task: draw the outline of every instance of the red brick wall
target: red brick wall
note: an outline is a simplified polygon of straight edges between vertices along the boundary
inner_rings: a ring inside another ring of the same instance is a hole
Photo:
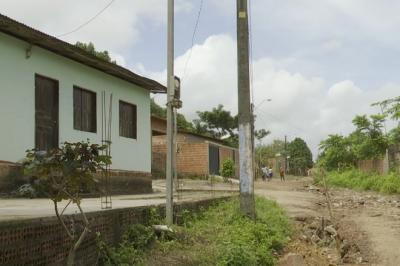
[[[178,146],[177,165],[178,175],[192,175],[190,176],[197,175],[208,175],[208,143],[179,143]]]
[[[179,133],[177,137],[178,146],[177,165],[178,175],[183,176],[193,176],[200,175],[198,176],[208,175],[209,171],[208,163],[209,157],[208,158],[209,149],[208,151],[209,142],[197,136],[193,136],[189,134],[183,134]],[[152,141],[152,172],[153,178],[165,178],[166,154],[166,137],[165,136],[153,136]],[[217,145],[219,147],[220,165],[220,169],[225,159],[230,158],[235,161],[236,171],[235,176],[239,177],[239,155],[238,150],[233,148]]]
[[[71,242],[56,217],[44,217],[40,218],[0,222],[0,265],[8,266],[13,265],[65,265],[64,261],[67,255]],[[153,206],[124,208],[91,212],[86,214],[90,224],[91,231],[78,250],[75,259],[75,266],[86,266],[97,265],[98,249],[96,248],[95,233],[99,232],[107,243],[116,246],[120,241],[123,233],[127,226],[137,223],[147,224],[152,215],[152,208],[156,208],[157,213],[164,217],[165,213],[165,206],[161,205]],[[215,198],[189,202],[182,202],[174,204],[174,213],[177,218],[176,214],[188,209],[196,212],[202,208],[206,208],[220,201],[221,199]],[[67,215],[64,217],[67,226],[80,232],[82,229],[82,220],[80,215]]]

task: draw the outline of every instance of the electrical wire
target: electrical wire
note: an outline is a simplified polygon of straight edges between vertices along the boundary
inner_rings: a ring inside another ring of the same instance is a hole
[[[66,36],[67,35],[71,34],[75,32],[76,32],[84,27],[94,20],[100,15],[109,7],[115,2],[115,0],[111,0],[107,5],[92,17],[88,20],[74,29],[70,31],[56,36],[57,38]]]
[[[186,75],[188,65],[191,58],[192,52],[196,34],[198,29],[200,19],[203,7],[203,0],[201,0],[195,24],[193,31],[191,42],[191,48],[190,48],[188,56],[186,60],[183,72],[181,79],[181,83],[182,82]]]

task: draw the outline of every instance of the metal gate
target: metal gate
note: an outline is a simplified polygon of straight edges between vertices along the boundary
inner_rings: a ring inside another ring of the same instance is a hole
[[[212,175],[219,175],[220,158],[219,155],[219,147],[214,145],[209,145],[209,174]]]

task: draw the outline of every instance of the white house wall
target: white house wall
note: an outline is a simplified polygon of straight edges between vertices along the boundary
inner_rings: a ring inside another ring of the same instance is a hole
[[[26,150],[35,147],[35,74],[39,74],[59,81],[59,142],[67,141],[72,142],[89,139],[93,143],[101,143],[101,92],[106,91],[108,106],[109,96],[113,92],[112,131],[112,168],[116,169],[147,172],[151,172],[150,96],[149,91],[104,73],[35,46],[32,49],[30,58],[26,59],[26,50],[30,44],[1,33],[0,35],[0,160],[16,162],[23,158]],[[74,130],[73,125],[73,85],[75,85],[97,93],[97,133],[92,133]],[[137,140],[119,136],[119,100],[137,105]]]

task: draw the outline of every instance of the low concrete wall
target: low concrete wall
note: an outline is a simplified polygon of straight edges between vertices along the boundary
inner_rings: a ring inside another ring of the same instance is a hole
[[[0,222],[0,265],[62,265],[67,255],[70,242],[62,227],[59,223],[56,217],[50,217],[16,221]],[[145,223],[149,220],[151,208],[156,208],[157,212],[164,216],[165,210],[165,206],[159,205],[157,206],[152,206],[107,210],[89,213],[87,215],[91,225],[91,233],[83,243],[77,253],[76,260],[76,265],[96,265],[97,255],[97,251],[94,232],[100,232],[107,243],[114,245],[120,242],[122,233],[127,226],[137,223]],[[201,208],[207,207],[229,197],[215,199],[209,199],[191,202],[178,203],[174,209],[175,214],[179,214],[184,209],[189,209],[193,211],[197,211]],[[64,217],[68,227],[77,229],[82,222],[79,215],[69,215]]]
[[[366,160],[358,161],[357,164],[358,169],[359,169],[364,172],[369,173],[377,173],[381,175],[385,174],[384,167],[384,159],[372,159],[370,160]]]

